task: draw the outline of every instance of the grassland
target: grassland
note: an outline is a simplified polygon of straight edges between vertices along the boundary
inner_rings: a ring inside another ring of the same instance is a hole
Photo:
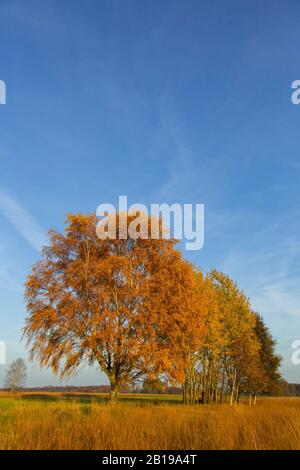
[[[0,397],[0,449],[134,449],[175,449],[196,449],[200,450],[221,449],[300,449],[300,398],[260,398],[254,407],[244,403],[231,407],[227,404],[219,405],[207,405],[187,406],[180,404],[180,397],[172,395],[155,396],[151,395],[134,396],[126,395],[122,397],[118,405],[111,407],[105,406],[105,396],[98,394],[25,394],[14,399],[3,393]]]

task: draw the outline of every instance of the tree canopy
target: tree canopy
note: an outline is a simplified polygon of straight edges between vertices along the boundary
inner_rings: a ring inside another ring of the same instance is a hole
[[[111,401],[115,400],[121,387],[140,380],[149,381],[162,380],[183,386],[184,400],[190,402],[222,401],[228,395],[231,402],[238,401],[240,393],[255,395],[260,392],[269,391],[280,378],[278,371],[280,361],[274,350],[275,344],[260,315],[253,312],[246,296],[229,277],[215,270],[206,275],[186,261],[176,247],[176,241],[162,237],[155,239],[101,239],[97,237],[95,215],[68,215],[64,234],[53,230],[49,232],[50,244],[44,248],[42,259],[36,263],[27,279],[25,295],[28,314],[24,330],[32,359],[37,358],[41,366],[46,366],[62,376],[74,373],[81,363],[97,364],[107,376],[111,386]]]

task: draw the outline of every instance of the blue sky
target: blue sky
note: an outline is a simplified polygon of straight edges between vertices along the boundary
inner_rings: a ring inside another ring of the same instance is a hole
[[[204,203],[206,214],[205,245],[203,250],[185,254],[206,271],[214,266],[232,276],[251,299],[253,307],[261,312],[278,342],[278,349],[283,357],[283,373],[289,381],[300,382],[300,367],[291,364],[291,342],[300,337],[300,217],[300,160],[299,151],[300,107],[291,103],[291,83],[299,78],[300,5],[298,1],[270,1],[125,0],[0,0],[0,79],[7,83],[7,104],[0,107],[0,339],[7,343],[8,361],[20,356],[27,358],[20,336],[26,314],[23,302],[23,281],[32,264],[39,258],[39,248],[49,227],[62,229],[66,212],[93,212],[101,202],[116,203],[120,194],[128,195],[129,203]],[[70,382],[76,384],[97,384],[105,380],[98,371],[84,367]],[[28,385],[42,385],[56,383],[51,373],[34,367],[29,369]]]

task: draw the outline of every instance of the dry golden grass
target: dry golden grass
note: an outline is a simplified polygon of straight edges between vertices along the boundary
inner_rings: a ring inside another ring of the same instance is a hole
[[[260,398],[255,406],[240,404],[232,407],[225,405],[186,406],[177,404],[136,406],[126,403],[121,403],[114,407],[108,407],[100,403],[83,404],[78,402],[27,400],[13,400],[1,397],[0,402],[0,449],[132,449],[174,450],[181,449],[300,449],[300,398]]]

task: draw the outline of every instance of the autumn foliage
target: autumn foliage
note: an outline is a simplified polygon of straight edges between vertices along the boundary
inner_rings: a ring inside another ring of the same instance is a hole
[[[274,343],[260,316],[252,311],[248,299],[227,276],[214,270],[206,276],[186,261],[175,247],[176,242],[162,237],[157,239],[131,239],[101,240],[96,236],[96,216],[68,215],[65,233],[50,231],[50,244],[44,248],[42,260],[35,265],[27,279],[25,294],[28,314],[24,331],[32,358],[36,358],[42,366],[46,366],[62,376],[74,373],[81,363],[97,364],[108,377],[111,387],[110,401],[116,400],[121,387],[144,379],[153,380],[160,378],[173,384],[181,384],[186,403],[222,401],[228,396],[232,404],[238,401],[241,393],[250,395],[254,400],[257,393],[270,391],[279,378],[278,369],[279,359],[274,352]]]

